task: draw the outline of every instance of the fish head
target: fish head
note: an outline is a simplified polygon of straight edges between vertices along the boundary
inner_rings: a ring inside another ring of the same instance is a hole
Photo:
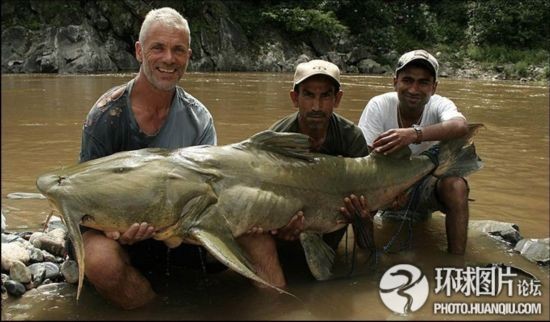
[[[76,213],[81,217],[85,215],[98,216],[103,214],[107,217],[117,218],[117,215],[132,213],[136,223],[144,219],[142,214],[153,207],[164,198],[163,190],[166,186],[158,183],[166,178],[165,153],[160,148],[116,153],[107,157],[97,159],[56,170],[39,176],[36,183],[39,191],[46,196],[53,208],[57,209],[62,215],[68,210],[72,213]]]

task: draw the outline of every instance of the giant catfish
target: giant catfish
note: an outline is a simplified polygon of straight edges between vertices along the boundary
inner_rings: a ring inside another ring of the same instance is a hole
[[[362,158],[347,158],[311,153],[308,136],[295,133],[261,132],[242,142],[223,146],[197,146],[171,150],[153,148],[123,152],[67,167],[40,176],[37,180],[37,187],[62,216],[74,246],[79,269],[78,300],[84,275],[84,249],[79,225],[105,230],[125,231],[134,222],[148,222],[157,228],[154,238],[174,247],[183,242],[200,243],[215,257],[230,268],[247,277],[275,288],[257,275],[246,255],[235,240],[255,225],[267,230],[282,228],[298,210],[303,210],[305,222],[300,238],[312,274],[319,280],[329,279],[334,253],[319,236],[343,227],[340,209],[343,198],[351,193],[365,195],[369,209],[383,209],[399,195],[430,173],[437,175],[459,174],[464,176],[482,167],[482,163],[475,153],[472,138],[480,125],[471,125],[468,136],[447,141],[421,155],[411,157],[409,148],[388,156],[374,153]]]

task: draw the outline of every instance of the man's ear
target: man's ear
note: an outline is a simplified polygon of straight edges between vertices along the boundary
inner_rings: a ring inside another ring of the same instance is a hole
[[[291,90],[289,94],[290,94],[290,98],[293,103],[294,107],[298,108],[299,106],[298,101],[299,93],[293,90]]]
[[[140,64],[142,61],[142,47],[140,42],[138,41],[136,41],[135,44],[135,52],[136,58]]]
[[[344,93],[342,92],[344,91],[340,90],[336,93],[335,99],[335,103],[334,108],[337,108],[339,105]]]
[[[438,83],[439,82],[435,81],[434,82],[431,95],[434,95],[436,91]]]

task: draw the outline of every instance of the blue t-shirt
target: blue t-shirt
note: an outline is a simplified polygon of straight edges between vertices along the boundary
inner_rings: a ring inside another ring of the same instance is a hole
[[[110,155],[117,152],[153,147],[172,149],[198,145],[215,145],[217,141],[213,119],[210,113],[202,103],[178,86],[165,122],[157,133],[153,135],[147,135],[141,131],[131,108],[130,95],[134,82],[134,78],[126,84],[115,87],[108,91],[94,104],[87,117],[83,127],[80,157],[80,162],[86,161]]]

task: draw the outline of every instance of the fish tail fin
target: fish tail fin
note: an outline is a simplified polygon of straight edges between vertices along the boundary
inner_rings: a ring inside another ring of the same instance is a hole
[[[462,137],[455,139],[444,141],[421,153],[428,157],[436,166],[433,175],[437,177],[446,176],[458,176],[463,177],[482,168],[483,162],[476,153],[473,138],[479,129],[485,125],[477,123],[468,125],[468,133]]]
[[[63,207],[63,214],[62,218],[67,228],[68,234],[74,248],[77,263],[78,267],[78,285],[76,298],[78,302],[78,300],[82,289],[84,277],[84,247],[82,235],[79,225],[81,220],[72,220],[71,214],[66,207]]]

